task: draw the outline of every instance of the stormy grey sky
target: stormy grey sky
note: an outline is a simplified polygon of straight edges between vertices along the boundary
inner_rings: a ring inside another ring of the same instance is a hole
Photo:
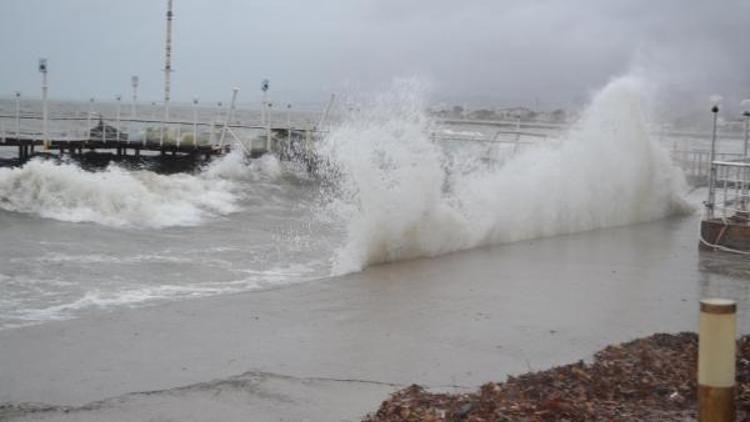
[[[195,94],[207,102],[228,98],[231,86],[240,86],[242,102],[250,102],[259,96],[259,82],[264,76],[271,79],[273,96],[280,101],[324,101],[330,92],[351,89],[369,91],[388,84],[394,77],[417,75],[429,81],[436,99],[504,104],[533,102],[552,105],[578,101],[612,77],[638,67],[671,92],[700,98],[715,91],[731,101],[750,95],[750,2],[745,0],[513,1],[485,0],[215,0],[175,0],[173,98],[177,101],[189,101]],[[129,95],[130,75],[140,75],[143,100],[158,100],[162,97],[165,0],[0,0],[0,35],[3,64],[0,68],[0,95],[9,96],[15,89],[39,97],[38,57],[49,57],[51,97],[70,99],[110,99],[117,93]]]

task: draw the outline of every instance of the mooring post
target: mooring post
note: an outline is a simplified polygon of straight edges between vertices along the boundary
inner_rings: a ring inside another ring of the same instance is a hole
[[[700,303],[698,361],[698,422],[727,422],[735,420],[735,407],[734,398],[736,347],[736,302],[726,299],[702,299]]]

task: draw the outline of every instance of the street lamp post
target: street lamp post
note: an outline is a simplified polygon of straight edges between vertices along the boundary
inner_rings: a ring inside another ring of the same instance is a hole
[[[16,139],[18,143],[20,140],[20,113],[21,107],[20,103],[21,93],[20,91],[15,91],[16,105],[15,113],[16,123]]]
[[[219,143],[220,148],[224,148],[224,142],[227,130],[229,129],[229,125],[233,117],[236,106],[236,102],[239,88],[234,86],[231,100],[229,109],[227,113],[222,131],[220,136]]]
[[[750,117],[750,99],[745,99],[740,102],[743,109],[744,123],[744,144],[743,161],[748,164],[748,145]],[[743,173],[743,181],[742,200],[741,202],[742,210],[747,211],[748,195],[748,191],[750,188],[750,169],[746,167],[742,169]]]
[[[197,96],[193,98],[193,145],[196,146],[197,144],[197,123],[198,119],[197,114],[197,108],[199,100]]]
[[[708,199],[706,205],[708,218],[714,218],[715,197],[716,167],[714,163],[716,151],[717,129],[717,123],[719,108],[722,99],[719,95],[715,95],[710,98],[711,106],[711,111],[713,114],[712,137],[709,164],[710,168],[709,179],[709,188]]]
[[[744,151],[743,158],[746,159],[748,158],[748,141],[749,135],[750,113],[750,99],[745,99],[741,101],[741,105],[743,109],[744,123]]]
[[[266,124],[267,117],[266,115],[267,109],[266,111],[267,103],[267,92],[271,82],[267,79],[263,79],[261,83],[261,89],[263,93],[262,95],[261,118],[261,123],[264,127]]]
[[[119,94],[115,97],[117,102],[116,115],[116,141],[119,142],[120,140],[121,117],[121,103],[122,95]]]
[[[268,106],[267,114],[266,129],[266,152],[270,154],[271,148],[271,125],[272,107],[272,103],[268,102],[267,106]]]
[[[131,111],[131,119],[135,119],[136,117],[137,92],[139,83],[139,77],[135,75],[131,77],[132,96]]]
[[[48,106],[47,102],[48,94],[48,89],[47,74],[48,70],[46,58],[40,58],[38,67],[39,71],[42,75],[42,84],[43,108],[42,112],[43,116],[43,142],[44,150],[49,150],[48,129]]]
[[[90,140],[91,132],[91,122],[92,116],[94,112],[94,103],[95,99],[93,97],[89,99],[89,104],[87,118],[87,136],[86,138]]]

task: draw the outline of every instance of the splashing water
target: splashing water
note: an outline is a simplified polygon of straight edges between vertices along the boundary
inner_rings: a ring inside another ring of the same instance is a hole
[[[199,174],[184,174],[162,175],[146,170],[130,171],[113,164],[103,171],[93,172],[86,171],[75,165],[35,159],[19,168],[0,168],[0,209],[70,222],[92,222],[113,227],[147,227],[154,228],[197,225],[211,217],[235,212],[239,210],[238,202],[242,197],[239,180],[271,179],[278,176],[281,171],[277,160],[270,156],[248,164],[241,153],[234,152],[212,162]]]
[[[411,86],[398,86],[391,92],[381,95],[367,112],[353,116],[332,130],[319,150],[327,160],[322,172],[337,180],[325,211],[337,215],[346,227],[346,243],[335,252],[333,271],[337,274],[358,271],[369,265],[403,259],[436,255],[479,246],[647,221],[688,210],[688,204],[680,196],[685,190],[681,172],[673,166],[666,151],[650,138],[641,104],[644,83],[635,77],[622,77],[612,81],[595,96],[575,128],[564,134],[555,146],[541,146],[508,159],[501,167],[468,172],[451,172],[453,164],[429,136],[432,123],[425,113],[420,91]]]

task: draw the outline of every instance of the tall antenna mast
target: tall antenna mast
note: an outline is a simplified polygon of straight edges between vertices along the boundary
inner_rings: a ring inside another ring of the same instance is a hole
[[[171,66],[172,46],[172,32],[173,10],[173,0],[168,0],[167,12],[166,17],[167,21],[166,32],[166,40],[165,63],[164,71],[165,73],[165,86],[164,84],[165,93],[164,101],[165,107],[165,121],[169,121],[169,107],[171,96],[171,74],[172,70]]]

